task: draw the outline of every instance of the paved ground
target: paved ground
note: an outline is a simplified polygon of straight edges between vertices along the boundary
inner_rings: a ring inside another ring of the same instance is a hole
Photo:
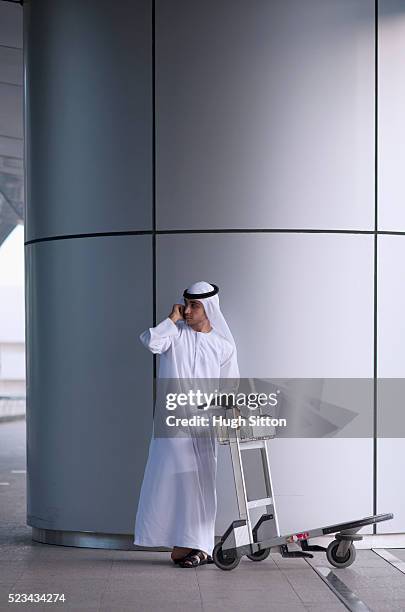
[[[317,553],[311,564],[302,559],[284,559],[278,554],[272,554],[264,562],[254,563],[243,557],[238,568],[230,572],[221,571],[213,565],[187,570],[173,566],[167,553],[89,549],[44,545],[31,541],[31,529],[26,526],[25,463],[25,420],[0,424],[0,484],[0,497],[0,611],[13,609],[40,610],[60,609],[154,612],[170,612],[184,609],[209,612],[226,608],[234,612],[260,611],[279,612],[337,612],[347,609],[311,566],[328,567],[324,554]],[[373,612],[388,612],[405,611],[405,575],[371,550],[358,550],[355,564],[347,569],[333,571],[362,602]],[[67,601],[63,604],[7,603],[9,593],[64,593]],[[405,560],[405,551],[392,550],[393,555]]]

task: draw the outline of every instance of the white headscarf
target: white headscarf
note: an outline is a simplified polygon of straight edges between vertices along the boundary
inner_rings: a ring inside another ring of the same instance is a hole
[[[220,308],[218,292],[216,294],[209,297],[200,298],[195,295],[192,299],[196,299],[203,304],[206,314],[212,326],[215,330],[229,341],[230,341],[234,348],[236,354],[236,345],[232,334]],[[212,291],[216,288],[211,284],[204,281],[199,281],[189,286],[186,290],[187,293],[194,294],[204,294]],[[183,295],[180,301],[185,305],[185,300]]]

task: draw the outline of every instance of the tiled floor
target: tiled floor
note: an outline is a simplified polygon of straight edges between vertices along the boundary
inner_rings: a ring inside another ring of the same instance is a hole
[[[31,529],[26,524],[25,473],[12,473],[12,470],[25,470],[25,420],[0,424],[0,484],[0,495],[0,611],[17,609],[34,610],[88,610],[157,612],[189,609],[208,612],[225,609],[237,612],[250,610],[276,612],[333,612],[347,609],[310,565],[328,567],[325,555],[317,552],[309,564],[305,559],[284,559],[276,552],[259,564],[243,558],[238,568],[226,573],[212,565],[186,570],[175,566],[170,562],[168,553],[90,549],[46,545],[32,542]],[[370,550],[358,550],[355,564],[349,568],[336,571],[340,579],[374,612],[386,612],[405,611],[405,575]],[[65,593],[66,603],[28,603],[22,604],[8,603],[8,593]],[[393,554],[405,561],[405,551],[394,549]]]

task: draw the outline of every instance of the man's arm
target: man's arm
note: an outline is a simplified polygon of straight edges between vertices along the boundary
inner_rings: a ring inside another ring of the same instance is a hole
[[[159,354],[163,353],[169,349],[174,339],[180,335],[181,331],[176,324],[178,320],[182,319],[181,305],[173,305],[172,313],[157,325],[157,326],[149,328],[140,334],[139,338],[145,347],[155,354]]]
[[[240,379],[240,374],[238,365],[236,349],[229,343],[223,353],[220,365],[220,389],[222,393],[235,393],[236,396],[239,387]]]
[[[239,379],[240,375],[237,360],[236,351],[234,347],[232,347],[231,350],[224,351],[220,365],[220,378],[232,378]]]

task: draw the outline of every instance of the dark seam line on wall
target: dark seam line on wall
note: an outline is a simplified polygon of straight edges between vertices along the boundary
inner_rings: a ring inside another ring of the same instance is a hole
[[[153,326],[156,326],[156,297],[157,293],[156,280],[156,199],[156,134],[155,111],[155,0],[152,0],[152,88],[152,225],[153,229],[152,242],[152,265],[153,287]],[[153,354],[153,417],[154,419],[156,396],[156,378],[157,370],[156,361],[157,359],[156,354]]]
[[[123,235],[138,235],[193,234],[216,233],[222,234],[227,233],[242,233],[246,234],[251,233],[314,233],[337,234],[344,234],[355,235],[359,234],[370,235],[384,234],[391,235],[405,235],[405,231],[363,230],[330,230],[308,229],[219,229],[199,230],[140,230],[78,234],[40,238],[31,240],[24,243],[26,245],[49,241],[58,240],[83,238],[94,237],[111,237]]]
[[[162,230],[156,230],[156,234],[168,234],[191,233],[338,233],[361,234],[374,234],[374,230],[349,230],[327,229],[296,228],[295,228],[236,228],[232,229],[206,229]]]
[[[377,259],[378,253],[378,234],[377,230],[378,226],[378,22],[379,12],[378,0],[375,0],[375,115],[374,120],[375,124],[374,135],[375,140],[374,145],[374,175],[375,179],[374,184],[375,226],[374,243],[374,358],[373,371],[374,377],[373,386],[374,390],[373,397],[374,401],[373,410],[373,514],[377,514],[377,420],[378,398],[377,394],[378,390],[377,378],[378,374],[377,369],[377,301],[378,263]],[[373,527],[373,534],[377,534],[377,526],[374,522]]]
[[[80,238],[99,237],[111,237],[123,235],[151,235],[153,232],[149,230],[145,231],[140,230],[138,231],[133,231],[111,232],[92,233],[84,234],[77,234],[61,236],[57,236],[44,238],[35,239],[28,241],[24,243],[26,245],[50,241],[59,240]]]

